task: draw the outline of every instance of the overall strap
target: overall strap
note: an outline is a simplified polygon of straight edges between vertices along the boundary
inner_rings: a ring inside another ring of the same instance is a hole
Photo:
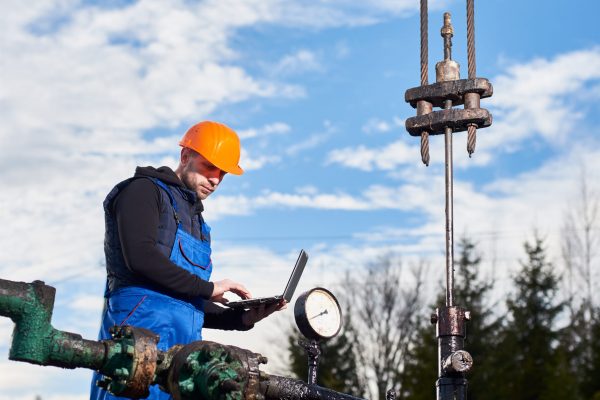
[[[178,227],[181,223],[181,221],[177,213],[178,209],[177,203],[169,187],[165,183],[160,180],[156,178],[150,178],[154,183],[165,191],[169,198],[172,206],[173,207],[174,217],[178,225]]]

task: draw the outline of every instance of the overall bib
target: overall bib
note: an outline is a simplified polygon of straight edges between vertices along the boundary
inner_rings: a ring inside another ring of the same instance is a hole
[[[176,344],[185,344],[195,341],[201,340],[201,330],[204,322],[203,299],[188,301],[172,297],[147,287],[125,286],[111,292],[107,287],[99,340],[111,339],[109,328],[115,325],[128,325],[146,328],[161,336],[157,348],[164,351]],[[173,263],[206,281],[210,279],[212,268],[210,242],[198,239],[184,230],[178,215],[178,207],[177,202],[170,188],[160,180],[152,178],[153,182],[166,192],[169,198],[177,224],[177,228],[170,254],[170,259]],[[92,381],[90,400],[99,400],[124,399],[114,396],[95,385],[102,376],[95,372]],[[170,395],[160,390],[157,385],[151,385],[148,399],[157,400],[165,400],[172,399]],[[210,228],[199,216],[202,233],[201,237],[209,237]]]

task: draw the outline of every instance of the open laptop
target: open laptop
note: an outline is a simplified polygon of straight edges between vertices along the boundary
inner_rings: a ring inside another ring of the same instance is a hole
[[[283,294],[270,297],[266,297],[247,299],[246,300],[232,301],[224,304],[225,306],[236,309],[246,309],[258,307],[262,305],[269,305],[280,302],[283,299],[289,303],[291,300],[308,259],[307,253],[303,250],[301,250],[293,270],[283,293]]]

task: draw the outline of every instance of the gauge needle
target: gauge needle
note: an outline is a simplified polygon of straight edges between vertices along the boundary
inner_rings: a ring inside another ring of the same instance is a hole
[[[325,310],[320,313],[314,316],[309,318],[309,320],[313,319],[320,316],[328,313],[328,310]]]

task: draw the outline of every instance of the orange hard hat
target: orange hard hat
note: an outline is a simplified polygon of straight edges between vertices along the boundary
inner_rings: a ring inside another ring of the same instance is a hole
[[[232,129],[223,124],[210,121],[203,121],[192,126],[185,134],[179,143],[180,146],[192,149],[200,154],[217,167],[223,171],[237,175],[241,175],[244,171],[238,164],[239,162],[241,149],[239,137]]]

